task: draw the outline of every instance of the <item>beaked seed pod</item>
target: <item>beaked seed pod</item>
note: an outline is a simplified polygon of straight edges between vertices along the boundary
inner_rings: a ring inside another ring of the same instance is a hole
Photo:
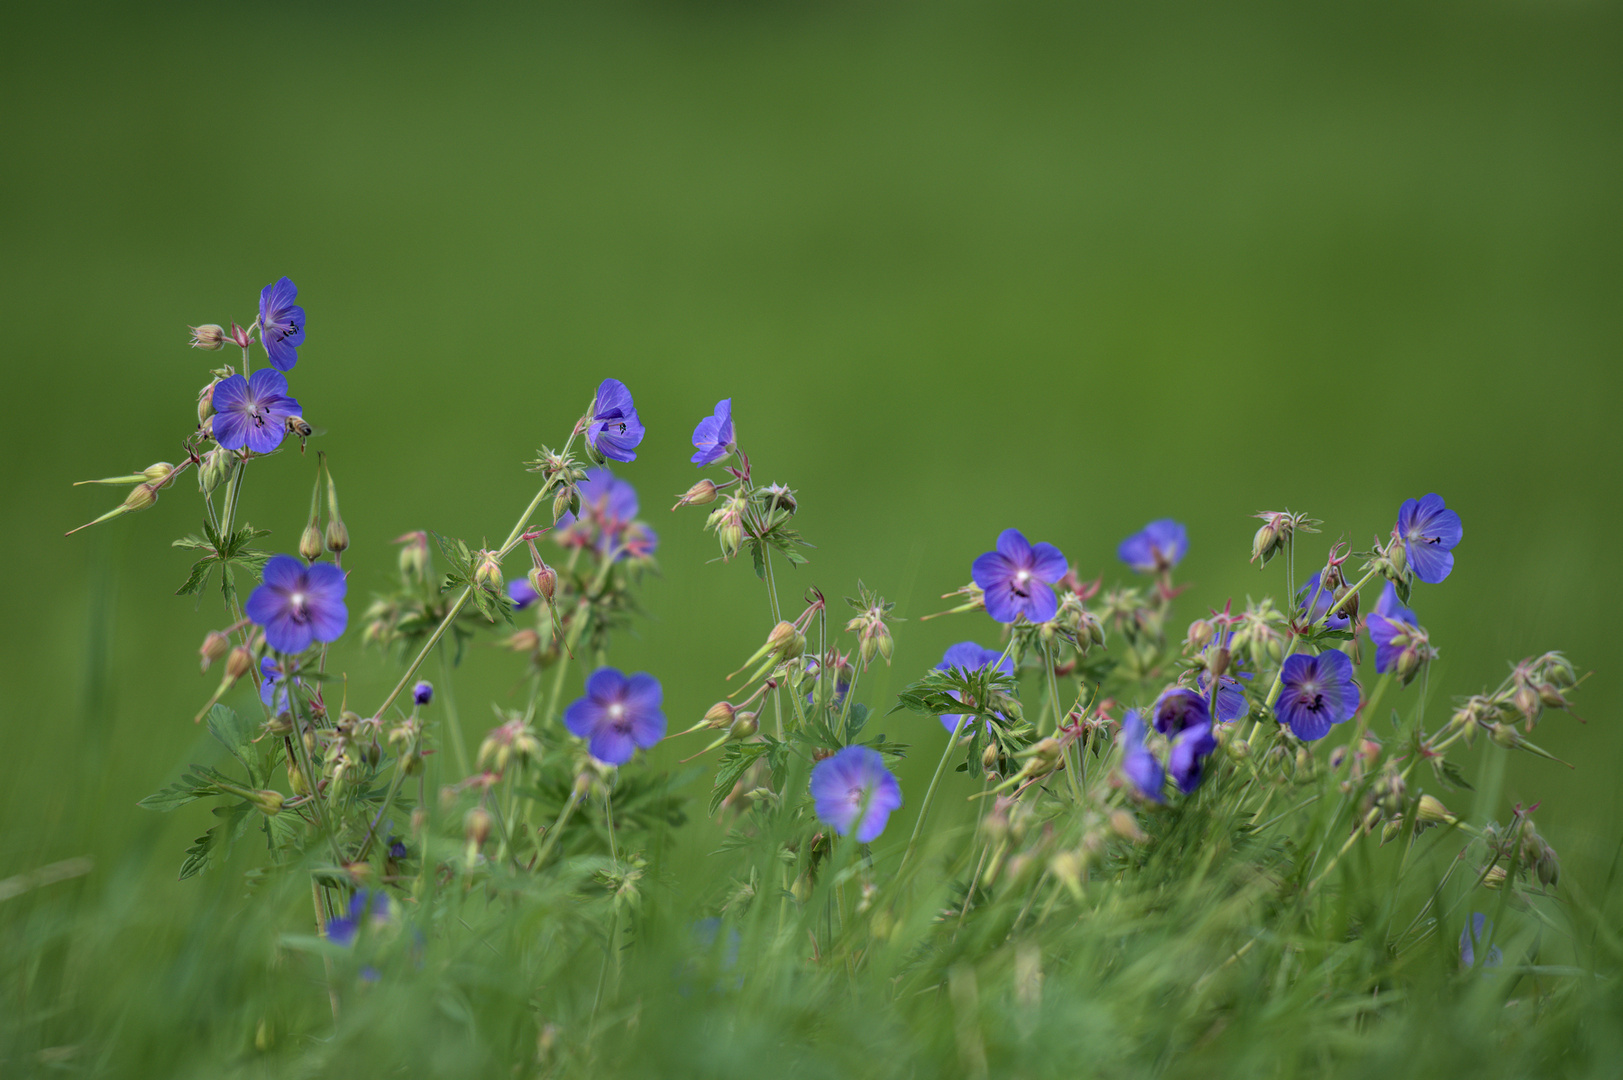
[[[206,672],[213,662],[225,656],[230,650],[230,638],[221,631],[213,630],[207,634],[199,650],[201,661],[201,669]]]
[[[323,549],[323,540],[322,533],[318,526],[313,523],[308,525],[302,532],[298,547],[299,555],[308,562],[312,563],[320,559]]]

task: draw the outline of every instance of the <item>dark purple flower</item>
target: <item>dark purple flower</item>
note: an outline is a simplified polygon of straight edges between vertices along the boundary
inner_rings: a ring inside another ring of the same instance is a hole
[[[1435,585],[1445,580],[1453,568],[1454,558],[1451,551],[1462,539],[1461,519],[1456,512],[1447,509],[1441,496],[1433,493],[1418,499],[1407,500],[1401,505],[1392,536],[1403,543],[1407,564],[1420,581]]]
[[[1315,623],[1324,616],[1334,602],[1332,590],[1320,587],[1323,570],[1315,572],[1298,591],[1297,598],[1298,608],[1306,620]],[[1328,629],[1343,631],[1350,629],[1350,624],[1346,615],[1340,611],[1329,619],[1325,624]],[[1313,611],[1306,610],[1311,601]]]
[[[1157,731],[1169,735],[1175,735],[1189,728],[1203,726],[1209,727],[1211,720],[1206,698],[1198,692],[1186,687],[1172,686],[1163,691],[1154,704],[1151,711],[1153,725]]]
[[[1145,745],[1146,730],[1138,710],[1129,710],[1123,717],[1122,726],[1123,756],[1121,768],[1124,775],[1143,798],[1159,803],[1164,802],[1163,790],[1165,774],[1160,763]]]
[[[431,703],[434,691],[433,685],[427,681],[418,681],[413,688],[413,703],[419,706],[425,706]]]
[[[1050,585],[1064,577],[1068,568],[1064,556],[1056,546],[1046,543],[1030,544],[1019,530],[1011,528],[1003,531],[998,538],[996,550],[979,556],[972,565],[972,579],[983,590],[985,609],[998,622],[1011,623],[1023,615],[1032,623],[1043,623],[1054,617],[1059,603]]]
[[[855,829],[856,840],[868,844],[881,834],[891,813],[902,805],[902,793],[898,781],[883,764],[883,757],[877,750],[854,744],[817,763],[811,771],[809,788],[814,800],[817,817],[843,836]]]
[[[259,310],[260,337],[273,367],[284,372],[292,369],[297,361],[296,349],[305,339],[305,314],[302,308],[294,303],[297,293],[297,286],[285,276],[262,289]]]
[[[261,680],[260,687],[260,698],[275,716],[290,711],[289,688],[300,686],[300,680],[295,676],[289,681],[284,675],[278,662],[270,656],[263,656],[260,663]]]
[[[1276,704],[1276,714],[1281,721],[1289,725],[1296,737],[1305,741],[1314,741],[1326,737],[1332,725],[1351,719],[1360,703],[1360,691],[1353,677],[1353,665],[1346,653],[1330,651],[1315,657],[1299,653],[1287,657],[1283,663],[1280,677],[1282,689]]]
[[[1470,922],[1460,936],[1461,968],[1469,969],[1475,966],[1475,949],[1491,936],[1492,925],[1481,911],[1473,914]],[[1488,949],[1482,962],[1482,968],[1499,967],[1502,963],[1502,951],[1495,944]]]
[[[577,486],[580,502],[580,514],[566,513],[557,520],[559,543],[593,547],[601,553],[615,552],[616,559],[627,557],[634,546],[651,554],[658,538],[644,525],[633,522],[639,510],[638,496],[630,483],[616,476],[605,466],[588,470],[585,478]]]
[[[278,555],[266,562],[261,583],[250,596],[244,610],[249,619],[264,628],[266,642],[273,650],[283,653],[298,653],[309,647],[312,641],[331,642],[341,636],[347,625],[347,610],[344,599],[348,586],[344,572],[333,564],[321,562],[307,565],[296,556]]]
[[[691,459],[692,463],[701,468],[721,460],[736,449],[736,437],[731,414],[731,398],[718,402],[712,415],[700,421],[693,434],[692,441],[696,450]]]
[[[599,386],[587,424],[586,437],[589,443],[602,457],[623,462],[635,461],[636,456],[634,449],[643,440],[645,429],[639,418],[628,389],[617,379],[605,379]]]
[[[406,858],[408,854],[408,850],[404,842],[397,839],[391,838],[387,851],[390,858],[398,861]]]
[[[587,741],[591,755],[604,763],[618,766],[630,761],[637,748],[650,749],[664,737],[667,721],[662,709],[662,688],[657,679],[646,673],[638,673],[628,677],[617,669],[601,667],[586,679],[585,696],[572,703],[564,713],[564,725],[572,734]]]
[[[362,889],[358,891],[351,897],[347,915],[331,919],[326,925],[326,935],[328,939],[341,946],[347,947],[352,945],[362,924],[369,917],[373,923],[387,922],[389,915],[389,899],[383,891]]]
[[[971,673],[996,664],[996,669],[1006,675],[1014,675],[1013,657],[999,651],[984,648],[973,642],[963,642],[951,646],[946,650],[943,659],[936,667],[936,671],[946,671],[955,668]],[[939,719],[950,733],[957,730],[960,714],[942,714]],[[955,700],[960,700],[954,693]]]
[[[1169,570],[1176,566],[1186,554],[1188,545],[1186,527],[1173,519],[1161,519],[1150,523],[1145,528],[1122,541],[1118,549],[1119,558],[1137,573],[1157,573]]]
[[[213,437],[219,446],[228,450],[247,448],[256,453],[269,453],[280,445],[286,433],[287,417],[302,415],[299,403],[287,395],[288,385],[284,376],[276,370],[263,367],[245,378],[242,374],[232,375],[214,385],[212,402],[216,411],[213,420]]]
[[[1209,723],[1186,727],[1173,737],[1168,759],[1167,771],[1184,795],[1193,792],[1202,780],[1204,760],[1218,747]]]

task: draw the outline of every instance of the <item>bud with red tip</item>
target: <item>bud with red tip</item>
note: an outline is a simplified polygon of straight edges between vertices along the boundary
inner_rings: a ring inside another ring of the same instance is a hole
[[[223,347],[227,340],[226,330],[217,324],[204,324],[199,326],[189,327],[191,334],[190,346],[209,351],[217,351]]]

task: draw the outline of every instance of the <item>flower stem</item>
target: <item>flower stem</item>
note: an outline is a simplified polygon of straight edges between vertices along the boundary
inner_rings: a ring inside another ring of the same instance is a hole
[[[967,723],[972,713],[959,714],[958,722],[952,735],[948,741],[927,790],[908,844],[897,870],[898,877],[907,864],[915,849],[940,780]]]

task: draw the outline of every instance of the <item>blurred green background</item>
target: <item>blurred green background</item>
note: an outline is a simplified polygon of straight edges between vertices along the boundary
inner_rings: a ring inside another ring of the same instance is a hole
[[[1442,653],[1430,677],[1432,709],[1499,681],[1509,660],[1558,647],[1595,674],[1576,695],[1588,725],[1553,714],[1536,739],[1577,768],[1520,756],[1478,820],[1541,799],[1540,826],[1592,894],[1607,880],[1623,815],[1616,640],[1620,464],[1623,12],[1600,3],[1284,5],[786,4],[734,3],[511,7],[350,4],[17,5],[0,14],[0,307],[5,319],[3,557],[11,582],[0,632],[0,723],[8,765],[0,796],[0,879],[56,859],[91,854],[98,871],[46,896],[106,900],[178,920],[224,886],[172,881],[181,846],[209,822],[197,806],[163,818],[132,805],[210,747],[189,719],[216,679],[196,673],[195,649],[219,609],[173,596],[189,563],[168,541],[199,526],[195,493],[173,490],[154,509],[63,540],[119,496],[69,483],[175,458],[212,355],[187,351],[187,324],[252,320],[259,287],[285,273],[297,281],[310,332],[291,383],[331,458],[355,546],[346,560],[358,604],[394,572],[393,536],[418,527],[498,541],[534,489],[518,462],[563,439],[600,378],[629,384],[650,432],[627,476],[662,540],[645,622],[614,659],[663,678],[673,724],[696,719],[769,626],[763,589],[745,565],[717,563],[699,511],[665,512],[694,478],[687,435],[718,398],[729,396],[759,478],[796,487],[813,562],[784,581],[844,596],[862,579],[899,604],[894,668],[869,684],[876,705],[960,639],[996,640],[984,616],[919,623],[1006,525],[1058,544],[1086,575],[1119,576],[1115,543],[1153,517],[1176,516],[1190,527],[1182,616],[1283,588],[1283,568],[1247,566],[1254,511],[1290,507],[1326,520],[1307,562],[1339,535],[1365,547],[1406,498],[1437,490],[1465,519],[1454,576],[1414,600]],[[303,521],[315,459],[284,454],[250,476],[246,515],[290,551]],[[515,658],[482,647],[458,679],[471,736],[520,683]],[[352,639],[336,653],[359,703],[377,700],[398,669]],[[885,730],[923,746],[902,777],[915,806],[940,742],[932,725],[898,713]],[[1478,746],[1468,776],[1498,757]]]

